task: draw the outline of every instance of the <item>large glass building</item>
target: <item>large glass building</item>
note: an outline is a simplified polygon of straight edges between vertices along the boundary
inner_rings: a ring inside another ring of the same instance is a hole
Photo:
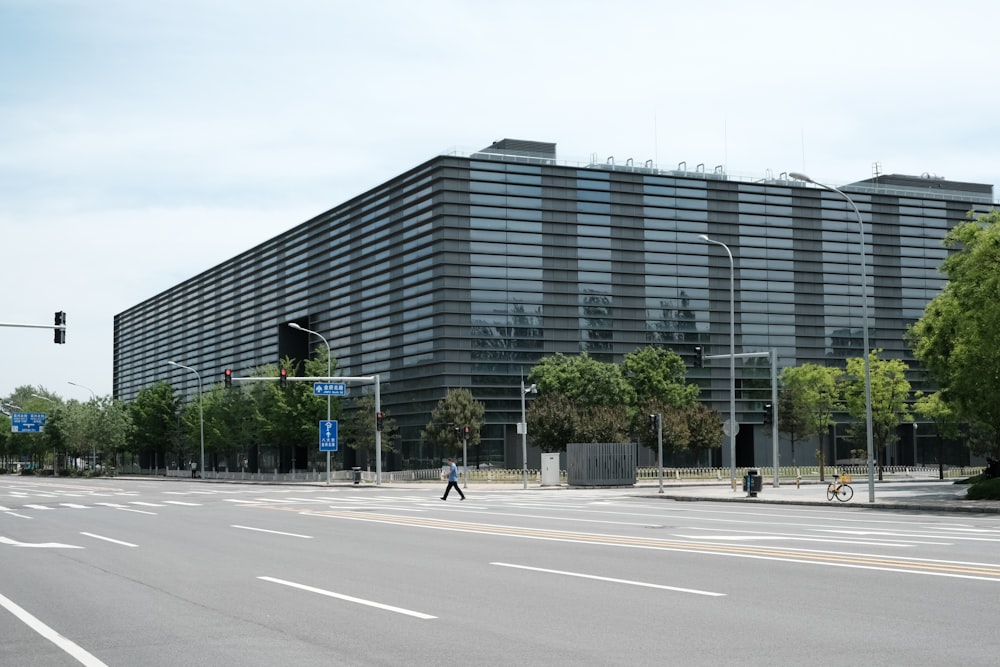
[[[388,467],[424,467],[439,457],[419,437],[435,405],[452,388],[466,388],[487,407],[482,443],[473,460],[520,468],[520,381],[543,356],[586,353],[610,363],[645,345],[665,346],[692,361],[696,345],[710,357],[730,353],[730,300],[734,302],[736,355],[776,350],[779,368],[808,362],[843,366],[847,357],[863,356],[860,235],[857,213],[842,196],[780,175],[753,180],[730,177],[721,170],[662,169],[648,162],[569,164],[558,161],[554,143],[502,140],[481,151],[440,155],[373,189],[115,316],[114,397],[129,400],[164,376],[167,359],[196,368],[207,383],[221,380],[226,367],[239,375],[284,357],[307,358],[319,340],[287,326],[292,321],[324,335],[344,376],[380,375],[383,407],[401,426],[400,450]],[[993,187],[941,178],[879,175],[840,187],[857,204],[866,225],[870,345],[910,364],[914,389],[928,389],[902,336],[944,284],[937,270],[946,252],[940,243],[947,231],[970,212],[993,209]],[[737,466],[769,464],[772,444],[761,426],[764,402],[770,402],[769,361],[752,358],[737,361]],[[729,361],[710,359],[690,376],[702,386],[702,401],[729,416]],[[170,381],[192,396],[198,387],[193,375],[176,368]],[[914,462],[918,450],[904,440],[894,454],[897,463]],[[730,466],[728,447],[723,447],[713,463]]]

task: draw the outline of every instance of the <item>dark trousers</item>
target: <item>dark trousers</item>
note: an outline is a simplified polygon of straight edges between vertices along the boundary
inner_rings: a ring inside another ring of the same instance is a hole
[[[457,481],[449,481],[443,496],[442,498],[446,500],[451,489],[454,488],[458,492],[462,499],[464,499],[464,494],[460,489]]]

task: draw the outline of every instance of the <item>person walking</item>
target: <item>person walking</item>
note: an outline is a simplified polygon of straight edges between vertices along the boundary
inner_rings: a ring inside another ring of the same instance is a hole
[[[464,494],[458,484],[458,474],[456,465],[453,459],[448,458],[449,469],[447,477],[448,483],[444,494],[441,498],[441,500],[447,500],[450,491],[453,487],[459,494],[462,501],[466,500]]]

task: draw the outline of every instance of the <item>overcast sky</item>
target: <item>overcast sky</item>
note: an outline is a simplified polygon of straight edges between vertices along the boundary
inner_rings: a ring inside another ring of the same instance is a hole
[[[114,315],[443,152],[476,150],[504,137],[555,142],[561,161],[651,160],[664,168],[722,165],[731,175],[762,177],[796,169],[835,186],[870,177],[877,161],[884,173],[931,174],[1000,186],[996,28],[1000,23],[1000,4],[994,1],[848,0],[836,3],[638,0],[364,0],[0,0],[0,323],[51,324],[54,310],[68,312],[67,344],[54,345],[51,330],[0,327],[0,398],[25,384],[81,400],[112,393]]]

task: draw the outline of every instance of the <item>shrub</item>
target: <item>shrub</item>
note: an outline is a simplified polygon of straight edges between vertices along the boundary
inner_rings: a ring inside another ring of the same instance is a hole
[[[967,492],[966,498],[970,500],[1000,500],[1000,478],[994,478],[990,479],[981,479],[972,483]]]

